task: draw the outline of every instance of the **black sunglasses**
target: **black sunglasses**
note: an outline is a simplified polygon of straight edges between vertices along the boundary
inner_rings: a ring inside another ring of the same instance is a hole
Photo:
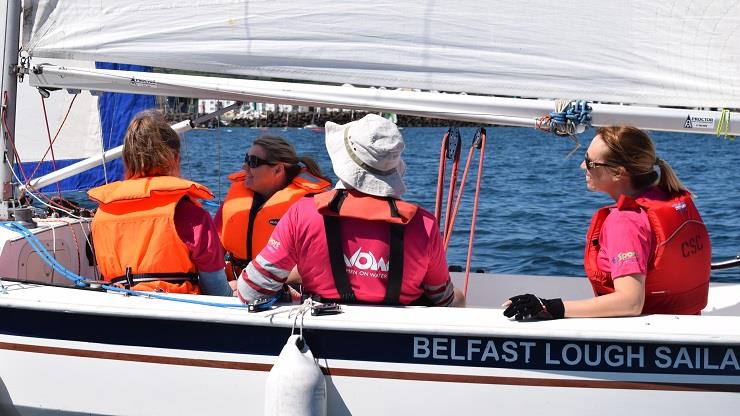
[[[246,156],[245,154],[244,164],[248,166],[253,169],[260,167],[258,166],[267,165],[274,165],[277,163],[273,163],[260,158],[254,155],[251,155],[247,154]]]
[[[587,169],[587,170],[591,170],[595,168],[600,166],[609,167],[615,167],[615,165],[610,164],[606,163],[596,162],[593,161],[588,158],[587,154],[585,155],[584,156],[584,162]]]

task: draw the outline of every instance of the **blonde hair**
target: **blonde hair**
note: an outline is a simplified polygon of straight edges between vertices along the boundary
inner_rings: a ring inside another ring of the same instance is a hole
[[[178,135],[165,120],[161,113],[153,110],[147,110],[137,114],[130,123],[124,137],[123,159],[126,179],[144,177],[169,175],[179,170],[180,140]]]
[[[286,176],[287,182],[291,182],[300,172],[302,168],[301,164],[314,176],[328,180],[322,174],[319,166],[311,157],[303,155],[297,155],[294,147],[286,140],[278,136],[265,135],[254,140],[253,145],[257,145],[265,149],[267,156],[267,161],[273,163],[281,163],[286,164]]]
[[[630,177],[631,183],[635,189],[640,190],[655,184],[665,192],[670,195],[689,190],[681,182],[669,164],[656,156],[655,146],[650,138],[644,131],[632,126],[606,126],[598,129],[596,134],[600,136],[609,149],[609,153],[605,157],[605,162],[611,164],[624,167]],[[655,166],[659,166],[660,174],[655,170]]]

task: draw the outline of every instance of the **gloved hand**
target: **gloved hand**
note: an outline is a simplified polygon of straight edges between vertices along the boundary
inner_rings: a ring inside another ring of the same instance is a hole
[[[510,302],[502,314],[509,318],[514,317],[517,321],[528,320],[543,320],[560,319],[564,318],[564,304],[560,298],[550,299],[543,299],[531,294],[513,296],[509,300]]]

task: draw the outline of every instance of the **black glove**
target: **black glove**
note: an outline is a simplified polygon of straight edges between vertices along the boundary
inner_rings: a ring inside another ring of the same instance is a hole
[[[504,310],[503,314],[509,318],[514,317],[517,321],[528,320],[545,320],[560,319],[564,318],[564,304],[560,298],[552,299],[542,299],[532,294],[516,295],[510,298],[511,304]]]

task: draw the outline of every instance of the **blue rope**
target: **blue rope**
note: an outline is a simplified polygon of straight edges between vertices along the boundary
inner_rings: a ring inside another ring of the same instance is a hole
[[[210,302],[195,300],[192,299],[176,298],[164,295],[159,295],[153,292],[144,292],[131,290],[108,285],[102,285],[101,287],[107,290],[134,296],[138,296],[150,298],[170,301],[193,304],[217,307],[230,308],[245,308],[248,306],[244,304],[234,304]]]
[[[50,267],[65,278],[71,281],[78,287],[89,287],[89,284],[84,277],[78,275],[68,270],[55,259],[45,248],[41,242],[32,232],[22,225],[16,222],[0,222],[0,226],[9,230],[21,234],[28,242],[31,246]],[[245,304],[233,304],[210,302],[188,299],[176,298],[164,295],[158,295],[152,292],[145,292],[130,290],[108,285],[101,285],[102,289],[134,296],[141,296],[156,299],[209,306],[229,308],[246,308]]]
[[[575,132],[575,128],[580,125],[583,125],[587,127],[591,127],[591,112],[592,110],[587,101],[583,100],[577,100],[568,104],[563,111],[550,113],[550,119],[549,128],[551,132],[558,134],[573,134],[571,133],[566,133],[571,131]]]
[[[0,225],[8,230],[16,232],[22,235],[28,242],[31,246],[50,267],[61,274],[65,278],[73,282],[77,286],[82,288],[88,285],[84,282],[84,278],[68,270],[55,259],[45,248],[39,239],[24,226],[16,222],[2,222]]]

